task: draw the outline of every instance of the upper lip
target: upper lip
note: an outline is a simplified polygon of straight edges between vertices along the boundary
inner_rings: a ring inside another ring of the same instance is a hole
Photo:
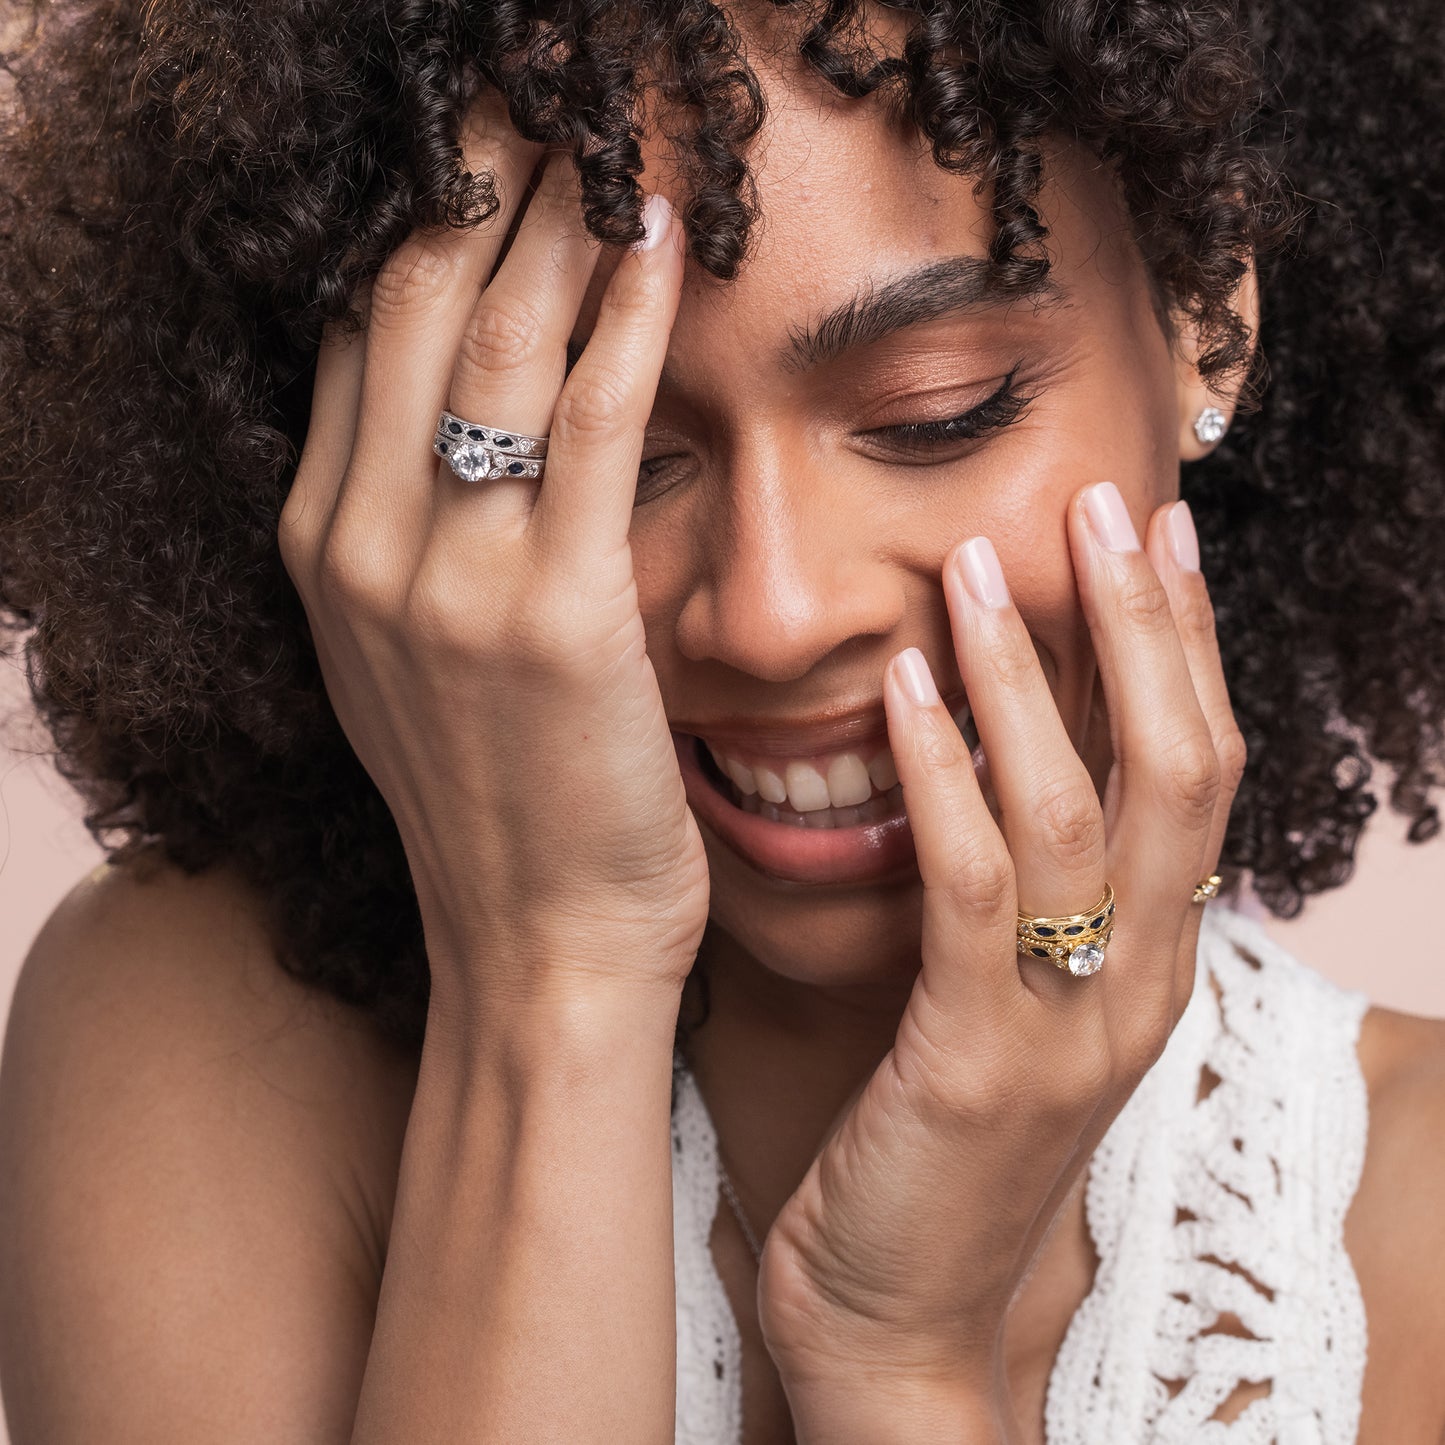
[[[797,757],[847,750],[887,738],[887,717],[882,699],[861,706],[830,709],[824,712],[795,718],[734,714],[703,722],[673,721],[673,731],[701,737],[712,744],[733,743],[750,753],[782,757]],[[948,712],[955,714],[967,699],[962,688],[942,696]]]

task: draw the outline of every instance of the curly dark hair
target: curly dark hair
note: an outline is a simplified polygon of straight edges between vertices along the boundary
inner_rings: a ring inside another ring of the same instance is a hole
[[[610,241],[640,236],[640,134],[657,125],[676,150],[691,257],[724,282],[745,263],[758,209],[746,156],[765,109],[737,22],[777,32],[840,94],[876,94],[929,138],[937,164],[992,186],[994,264],[1022,279],[1048,264],[1036,201],[1049,134],[1076,139],[1116,168],[1158,300],[1198,323],[1206,378],[1242,377],[1242,410],[1228,439],[1185,473],[1250,763],[1226,844],[1226,862],[1282,917],[1347,877],[1368,815],[1372,758],[1395,769],[1390,800],[1418,842],[1437,832],[1445,693],[1445,344],[1440,333],[1445,31],[1434,1],[1325,7],[1307,0],[901,0],[890,11],[908,36],[895,51],[871,42],[859,0],[754,0],[741,18],[706,0],[55,0],[34,4],[2,65],[8,92],[0,148],[0,607],[67,776],[85,795],[88,827],[118,860],[163,857],[190,872],[228,861],[267,899],[282,966],[371,1013],[392,1039],[420,1047],[429,978],[415,893],[392,817],[339,730],[325,695],[303,613],[278,556],[275,527],[306,429],[315,354],[325,322],[359,323],[354,290],[417,225],[476,225],[498,206],[489,178],[466,173],[456,138],[480,86],[503,92],[518,131],[575,156],[589,228]],[[1264,317],[1259,350],[1231,307],[1248,250],[1258,255]]]

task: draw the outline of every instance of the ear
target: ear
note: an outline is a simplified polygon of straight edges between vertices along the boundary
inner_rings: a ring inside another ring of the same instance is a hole
[[[1218,444],[1201,442],[1194,431],[1194,423],[1205,407],[1214,407],[1223,412],[1227,422],[1233,418],[1238,392],[1248,368],[1242,366],[1236,374],[1237,382],[1225,393],[1216,392],[1203,382],[1195,366],[1200,349],[1199,339],[1190,320],[1176,314],[1174,359],[1179,417],[1179,455],[1181,461],[1195,461],[1207,455]],[[1252,255],[1245,273],[1238,284],[1232,303],[1235,310],[1251,331],[1251,348],[1258,345],[1259,297],[1255,263]]]

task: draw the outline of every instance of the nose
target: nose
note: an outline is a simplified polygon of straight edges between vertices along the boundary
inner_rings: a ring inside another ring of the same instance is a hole
[[[727,474],[717,479],[723,504],[713,512],[715,531],[703,553],[705,560],[676,621],[678,650],[691,661],[713,660],[766,681],[788,682],[803,678],[838,649],[869,651],[868,638],[882,657],[878,642],[896,629],[905,611],[906,574],[901,559],[890,560],[887,527],[879,527],[878,499],[858,491],[858,478],[829,477],[799,449],[734,451]]]

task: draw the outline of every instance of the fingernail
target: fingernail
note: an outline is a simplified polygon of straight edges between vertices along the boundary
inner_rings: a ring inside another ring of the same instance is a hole
[[[940,697],[925,658],[918,648],[906,648],[895,657],[894,663],[898,679],[910,700],[918,706],[928,706],[940,702]]]
[[[642,216],[645,232],[643,239],[637,243],[637,249],[643,251],[656,249],[669,234],[671,227],[672,209],[665,197],[658,193],[653,193],[647,197],[643,207]]]
[[[1109,550],[1117,552],[1139,550],[1140,545],[1137,534],[1122,497],[1114,482],[1101,482],[1087,489],[1084,495],[1084,507],[1092,531],[1101,545]]]
[[[968,593],[982,606],[992,609],[1002,608],[1009,603],[1009,593],[995,549],[986,537],[979,536],[971,539],[957,551],[957,567]]]
[[[1200,556],[1196,529],[1192,519],[1192,512],[1187,502],[1181,499],[1170,508],[1165,517],[1166,538],[1172,559],[1182,571],[1200,571]]]

